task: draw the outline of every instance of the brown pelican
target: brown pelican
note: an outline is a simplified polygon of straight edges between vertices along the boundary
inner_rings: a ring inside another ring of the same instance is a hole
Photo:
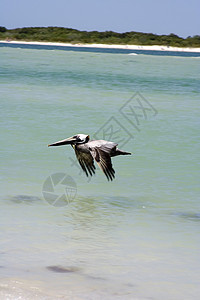
[[[81,167],[87,176],[95,174],[95,170],[94,159],[106,176],[108,180],[113,180],[115,177],[115,172],[112,166],[111,157],[122,155],[131,155],[131,153],[120,150],[117,147],[118,144],[113,142],[102,140],[90,140],[89,135],[82,134],[78,134],[71,137],[54,143],[47,146],[59,146],[63,145],[72,144],[71,145],[75,151],[75,153]]]

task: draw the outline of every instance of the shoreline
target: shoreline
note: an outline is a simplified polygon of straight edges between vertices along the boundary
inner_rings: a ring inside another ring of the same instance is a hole
[[[187,52],[196,52],[196,53],[200,52],[200,48],[184,48],[167,46],[155,45],[145,46],[147,45],[119,45],[111,44],[113,45],[107,44],[84,44],[80,43],[76,44],[68,43],[46,42],[38,42],[30,41],[32,42],[22,41],[10,41],[0,40],[0,43],[11,44],[18,44],[37,45],[52,46],[73,47],[99,48],[116,49],[139,50],[149,50],[158,51]]]

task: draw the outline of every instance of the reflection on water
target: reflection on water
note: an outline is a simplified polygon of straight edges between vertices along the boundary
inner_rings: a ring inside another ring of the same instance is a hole
[[[169,210],[164,207],[158,207],[153,203],[149,203],[145,201],[141,201],[140,199],[135,199],[122,196],[109,196],[103,195],[100,197],[87,197],[77,196],[73,203],[70,204],[67,201],[64,208],[58,208],[59,211],[62,210],[64,215],[68,218],[70,217],[72,223],[77,224],[77,222],[83,223],[87,222],[90,223],[94,220],[99,220],[106,219],[107,215],[111,221],[113,215],[119,217],[129,213],[133,215],[138,212],[145,211],[151,211],[151,214],[155,215],[159,215],[164,217],[171,216],[188,220],[195,221],[200,221],[200,213],[188,211],[189,212],[179,212],[177,211],[169,212]],[[36,196],[30,195],[17,195],[1,199],[4,201],[10,201],[16,204],[29,204],[40,203],[44,204],[49,205],[44,199]],[[67,207],[69,205],[69,210]]]

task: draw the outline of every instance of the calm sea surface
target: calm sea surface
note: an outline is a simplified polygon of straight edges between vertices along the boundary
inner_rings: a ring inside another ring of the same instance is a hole
[[[200,141],[199,137],[200,119],[200,57],[167,56],[123,53],[88,52],[45,49],[0,47],[0,119],[1,125],[0,146],[1,156],[0,225],[0,299],[118,299],[191,300],[200,299],[200,165]],[[48,144],[78,133],[86,133],[92,137],[103,138],[118,142],[123,150],[132,152],[132,156],[124,156],[113,158],[113,163],[116,173],[116,179],[110,183],[99,169],[91,180],[79,171],[73,150],[70,146],[47,148]],[[60,176],[66,176],[63,184],[58,183]],[[49,194],[49,198],[43,194],[44,188]]]

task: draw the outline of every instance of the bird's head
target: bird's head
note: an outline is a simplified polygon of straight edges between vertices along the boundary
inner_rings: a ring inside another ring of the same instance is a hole
[[[89,135],[82,134],[79,134],[75,135],[69,138],[56,142],[52,144],[47,145],[50,146],[58,146],[70,144],[73,145],[79,144],[83,144],[88,142],[90,138]]]

